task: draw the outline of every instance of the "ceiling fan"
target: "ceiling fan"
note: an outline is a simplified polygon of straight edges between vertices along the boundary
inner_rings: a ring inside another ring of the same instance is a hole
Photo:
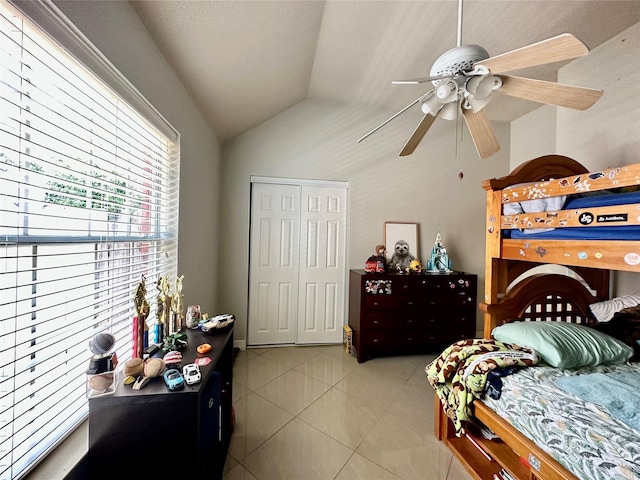
[[[502,75],[506,72],[575,58],[586,55],[590,50],[572,34],[566,33],[492,57],[479,45],[461,45],[462,15],[462,0],[458,2],[458,46],[442,54],[434,63],[428,77],[396,81],[392,84],[418,84],[431,82],[434,87],[359,139],[357,144],[419,102],[424,116],[399,154],[403,156],[412,154],[437,117],[453,121],[461,111],[480,158],[486,158],[499,151],[500,146],[487,116],[483,109],[489,102],[494,91],[511,96],[541,103],[581,110],[585,110],[594,104],[602,95],[602,90],[575,86],[521,77]]]

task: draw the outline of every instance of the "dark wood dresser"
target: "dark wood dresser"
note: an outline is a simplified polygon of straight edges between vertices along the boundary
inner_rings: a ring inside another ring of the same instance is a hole
[[[476,337],[477,287],[477,275],[461,272],[423,274],[367,273],[363,270],[351,270],[349,289],[349,324],[353,332],[353,343],[360,363],[371,357],[392,354],[441,350],[457,340]]]
[[[188,346],[182,351],[183,359],[181,367],[199,357],[210,357],[211,363],[200,367],[202,382],[171,392],[161,377],[153,379],[139,391],[124,385],[121,375],[115,394],[89,398],[89,439],[88,466],[90,479],[131,478],[195,478],[221,479],[232,430],[232,405],[233,329],[215,334],[205,334],[197,330],[187,330]],[[208,343],[213,347],[209,353],[201,355],[196,352],[197,345]]]

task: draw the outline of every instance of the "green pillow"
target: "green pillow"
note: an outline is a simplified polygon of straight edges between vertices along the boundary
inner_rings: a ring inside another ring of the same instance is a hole
[[[494,329],[492,334],[495,339],[505,343],[512,343],[534,349],[546,363],[554,367],[563,368],[572,368],[584,366],[594,366],[602,364],[615,364],[627,362],[633,354],[633,349],[622,342],[610,336],[583,325],[561,322],[546,322],[518,321],[499,326]]]

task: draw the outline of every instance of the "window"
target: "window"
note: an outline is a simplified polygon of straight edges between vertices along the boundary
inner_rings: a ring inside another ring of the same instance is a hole
[[[74,41],[74,55],[8,2],[0,0],[0,480],[19,478],[87,416],[86,372],[91,355],[87,342],[99,332],[111,332],[116,338],[116,351],[120,364],[130,358],[135,288],[143,276],[147,279],[148,303],[155,305],[156,279],[167,274],[176,277],[179,158],[179,135],[63,17],[50,2],[23,2],[54,13],[45,15],[49,24],[62,19],[54,26]],[[102,65],[109,75],[95,75],[83,64]]]

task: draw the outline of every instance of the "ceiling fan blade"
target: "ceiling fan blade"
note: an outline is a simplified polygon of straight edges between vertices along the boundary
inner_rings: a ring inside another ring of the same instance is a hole
[[[390,83],[395,84],[419,84],[447,78],[453,78],[449,75],[447,76],[440,76],[422,77],[413,79],[401,80],[395,80]]]
[[[399,154],[399,156],[406,156],[412,154],[437,117],[437,111],[436,116],[426,113]]]
[[[366,138],[381,128],[404,112],[417,103],[422,101],[427,98],[431,94],[434,92],[432,91],[426,93],[419,97],[401,110],[367,133],[365,135],[358,139],[356,143],[359,143]]]
[[[571,59],[586,55],[590,51],[581,41],[571,34],[567,33],[541,41],[476,63],[476,65],[482,65],[488,68],[490,72],[495,74],[540,65]]]
[[[585,110],[592,106],[603,94],[602,90],[580,87],[545,81],[520,77],[506,76],[501,76],[502,84],[498,91],[507,95],[537,102],[580,110]]]
[[[477,151],[481,158],[487,158],[500,150],[500,146],[489,120],[484,110],[474,113],[468,109],[463,109],[463,115]]]

